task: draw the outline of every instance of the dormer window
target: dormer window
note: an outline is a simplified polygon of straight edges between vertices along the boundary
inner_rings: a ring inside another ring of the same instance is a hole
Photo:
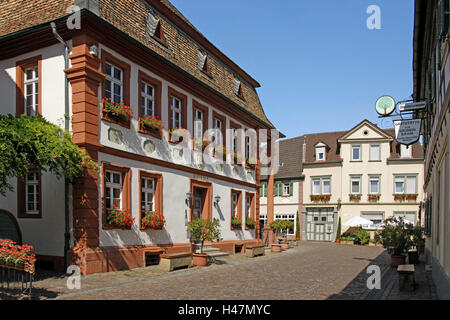
[[[315,147],[315,151],[316,153],[315,155],[316,161],[326,161],[326,145],[322,143],[318,143]]]
[[[207,55],[202,53],[203,52],[198,51],[198,67],[200,71],[201,71],[210,77],[212,77],[209,66],[208,59]]]
[[[400,154],[401,158],[411,158],[412,156],[412,146],[400,145]]]
[[[234,78],[233,88],[235,95],[239,97],[240,99],[245,100],[243,94],[242,88],[242,84],[239,80],[235,79]]]
[[[148,16],[146,30],[147,35],[160,43],[165,46],[167,46],[166,44],[164,35],[162,30],[161,23],[160,19],[157,19],[153,14],[149,13]]]

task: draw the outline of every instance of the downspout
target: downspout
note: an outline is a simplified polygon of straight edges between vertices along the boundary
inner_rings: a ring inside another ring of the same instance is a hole
[[[67,254],[70,249],[70,224],[69,201],[69,179],[65,178],[64,181],[64,206],[65,222],[64,245],[64,271],[67,270]],[[65,70],[69,68],[69,47],[67,44],[58,33],[56,29],[56,25],[53,21],[51,24],[52,32],[55,37],[65,48],[64,55]],[[65,128],[66,131],[69,131],[70,127],[69,120],[69,102],[68,98],[69,94],[69,89],[67,76],[65,73],[65,90],[64,94],[65,112],[64,118]]]

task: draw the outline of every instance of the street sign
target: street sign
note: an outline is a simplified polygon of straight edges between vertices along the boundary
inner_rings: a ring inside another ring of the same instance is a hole
[[[418,102],[414,103],[405,104],[407,103],[405,103],[399,104],[399,111],[402,112],[412,111],[417,110],[421,110],[426,108],[426,102]]]
[[[396,104],[395,99],[390,96],[385,95],[379,98],[376,102],[375,108],[377,113],[383,116],[385,116],[389,115],[395,110]]]
[[[400,120],[394,121],[395,133],[395,137],[398,142],[404,145],[408,146],[418,141],[420,136],[421,123],[422,119],[414,119],[410,120]]]

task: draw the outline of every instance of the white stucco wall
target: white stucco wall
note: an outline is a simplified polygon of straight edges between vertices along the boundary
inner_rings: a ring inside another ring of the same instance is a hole
[[[0,61],[0,92],[2,99],[2,106],[0,112],[4,114],[16,114],[16,62],[39,55],[42,55],[42,74],[40,75],[42,83],[42,115],[52,123],[64,126],[64,86],[64,46],[58,44],[31,52],[6,60]],[[42,219],[17,219],[23,238],[23,242],[34,246],[37,254],[53,256],[63,256],[64,252],[64,180],[57,180],[54,176],[43,172],[42,179]],[[16,178],[9,179],[14,187],[14,192],[8,192],[5,197],[0,196],[0,209],[10,212],[17,218],[17,203]]]

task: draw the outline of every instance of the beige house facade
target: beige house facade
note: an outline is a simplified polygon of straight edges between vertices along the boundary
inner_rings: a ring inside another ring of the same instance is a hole
[[[394,129],[382,130],[368,120],[364,120],[352,129],[347,131],[305,135],[305,161],[303,165],[304,184],[303,191],[302,231],[304,240],[321,241],[336,241],[339,218],[341,218],[342,232],[347,229],[344,225],[347,221],[355,217],[362,217],[372,221],[373,225],[364,227],[371,230],[376,230],[385,218],[396,216],[401,216],[414,223],[421,223],[420,206],[423,196],[422,186],[423,180],[423,154],[421,144],[417,143],[407,148],[397,143],[394,139]]]

